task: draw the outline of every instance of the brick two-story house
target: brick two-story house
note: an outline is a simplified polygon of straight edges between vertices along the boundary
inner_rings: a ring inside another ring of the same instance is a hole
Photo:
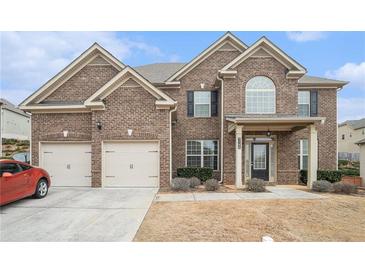
[[[337,93],[347,82],[307,76],[306,69],[265,37],[248,46],[232,34],[228,32],[187,64],[176,63],[154,64],[131,68],[123,64],[98,44],[94,44],[68,66],[23,102],[21,108],[32,113],[32,163],[46,168],[52,176],[53,185],[69,186],[118,187],[149,187],[168,186],[178,167],[210,167],[214,169],[214,176],[225,184],[236,184],[239,188],[247,180],[254,177],[275,183],[297,183],[299,169],[308,169],[309,182],[315,180],[316,169],[336,169],[337,156],[336,111]]]

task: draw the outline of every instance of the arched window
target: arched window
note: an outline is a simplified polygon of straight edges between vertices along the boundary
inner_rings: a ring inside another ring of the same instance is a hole
[[[246,85],[245,96],[245,100],[246,104],[245,105],[246,113],[255,113],[259,114],[268,113],[275,113],[276,109],[275,90],[275,86],[272,80],[267,77],[261,76],[257,76],[252,78],[248,81]]]

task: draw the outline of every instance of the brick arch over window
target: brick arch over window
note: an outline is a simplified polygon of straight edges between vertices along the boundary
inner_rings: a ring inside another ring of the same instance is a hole
[[[253,76],[247,83],[245,87],[245,109],[246,113],[251,114],[268,114],[276,112],[276,88],[274,82],[269,78],[265,76]]]

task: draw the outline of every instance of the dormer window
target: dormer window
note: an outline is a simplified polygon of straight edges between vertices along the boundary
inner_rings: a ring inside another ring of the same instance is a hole
[[[248,81],[246,85],[245,96],[245,103],[246,113],[251,114],[268,114],[276,112],[276,94],[275,86],[272,80],[267,77],[263,76],[257,76],[252,78]]]

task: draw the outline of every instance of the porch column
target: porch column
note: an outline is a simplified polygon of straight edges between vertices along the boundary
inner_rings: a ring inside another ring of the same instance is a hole
[[[237,188],[241,188],[242,186],[242,126],[236,126],[235,133],[235,157],[236,155],[235,162],[235,184]]]
[[[309,125],[311,126],[308,126],[309,131],[308,150],[308,168],[307,183],[307,187],[311,189],[312,187],[313,182],[317,180],[318,159],[318,145],[317,134],[317,130],[314,125]]]

